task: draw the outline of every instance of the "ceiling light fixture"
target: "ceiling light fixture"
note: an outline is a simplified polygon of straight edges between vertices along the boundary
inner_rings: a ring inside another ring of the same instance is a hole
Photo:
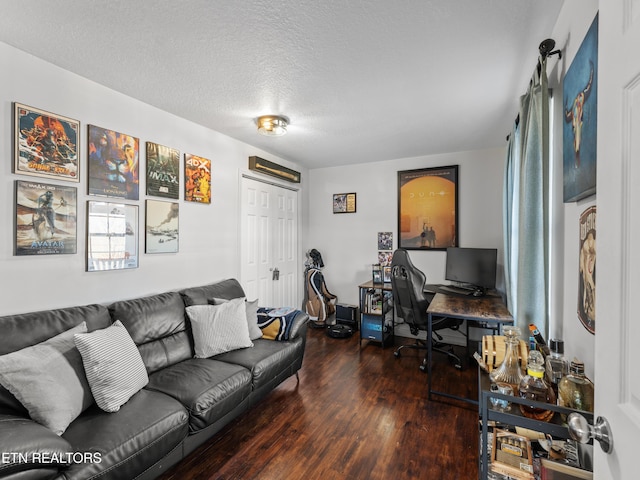
[[[265,115],[257,118],[256,121],[259,133],[266,136],[281,136],[287,133],[287,127],[289,123],[289,119],[286,117],[278,115]]]

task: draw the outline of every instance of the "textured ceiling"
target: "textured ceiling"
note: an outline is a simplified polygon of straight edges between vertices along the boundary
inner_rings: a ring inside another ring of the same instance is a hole
[[[377,0],[366,1],[272,0],[185,0],[181,1],[95,0],[0,0],[0,40],[98,83],[292,161],[313,168],[502,146],[517,112],[517,104],[537,60],[539,42],[549,36],[563,2],[556,0]],[[287,115],[291,121],[288,135],[271,139],[258,135],[254,122],[256,116],[273,113]]]

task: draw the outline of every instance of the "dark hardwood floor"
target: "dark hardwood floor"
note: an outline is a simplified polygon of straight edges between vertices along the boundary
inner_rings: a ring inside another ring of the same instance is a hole
[[[348,339],[334,339],[326,336],[324,330],[309,329],[306,351],[299,384],[295,376],[287,380],[263,400],[162,476],[162,480],[207,479],[313,480],[348,479],[418,479],[477,480],[478,426],[477,407],[467,404],[455,405],[447,400],[427,401],[427,376],[418,369],[424,351],[404,350],[401,358],[395,358],[391,346],[383,349],[376,343],[359,345],[357,334]],[[435,354],[434,388],[477,397],[476,365],[472,364],[463,371],[457,371],[441,354]],[[396,337],[396,344],[409,343],[409,339]]]

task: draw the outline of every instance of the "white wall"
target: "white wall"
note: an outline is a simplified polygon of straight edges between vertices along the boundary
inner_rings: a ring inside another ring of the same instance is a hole
[[[0,169],[0,248],[0,315],[91,303],[107,303],[117,299],[130,298],[239,276],[239,174],[246,170],[249,156],[257,155],[302,172],[302,180],[306,180],[306,171],[299,166],[133,99],[35,58],[0,42],[0,153],[3,160]],[[141,175],[140,200],[132,203],[140,206],[139,269],[85,273],[86,201],[105,198],[87,196],[86,148],[88,123],[139,137],[141,166],[145,165],[144,157],[145,141],[152,141],[181,150],[181,157],[185,152],[209,158],[212,162],[212,205],[184,203],[183,182],[181,178],[179,253],[144,255],[144,175]],[[14,200],[14,181],[19,179],[78,186],[78,250],[74,255],[13,256]],[[12,102],[18,102],[79,120],[81,124],[80,154],[82,171],[80,184],[31,176],[12,174],[13,153]],[[306,195],[302,194],[302,222],[305,226]]]
[[[563,108],[562,81],[582,42],[586,33],[597,13],[599,2],[595,0],[566,0],[553,31],[552,37],[556,42],[556,47],[562,50],[563,58],[551,57],[548,64],[549,85],[553,90],[554,103],[553,120],[553,196],[554,220],[553,231],[554,235],[552,257],[553,267],[551,315],[550,324],[550,338],[562,338],[565,342],[565,354],[569,360],[575,356],[584,361],[586,374],[593,379],[595,337],[584,328],[577,316],[579,265],[579,216],[588,207],[596,203],[595,195],[574,203],[563,203],[562,181],[563,157],[562,142]],[[603,159],[598,159],[598,163],[602,165]]]
[[[377,263],[377,232],[393,232],[394,248],[397,248],[397,172],[403,170],[454,165],[459,165],[459,238],[461,247],[499,248],[499,282],[502,283],[502,185],[506,152],[506,148],[444,154],[385,161],[382,162],[309,170],[309,218],[308,239],[305,249],[316,248],[321,252],[325,264],[324,273],[329,290],[338,296],[339,303],[358,304],[358,285],[371,279],[371,264]],[[428,283],[444,283],[446,251],[409,251],[415,265],[426,273]],[[357,192],[357,212],[348,214],[333,214],[332,205],[333,194]]]

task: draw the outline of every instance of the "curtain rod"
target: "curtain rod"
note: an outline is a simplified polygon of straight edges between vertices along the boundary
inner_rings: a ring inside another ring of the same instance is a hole
[[[555,46],[555,41],[549,38],[544,40],[540,43],[539,48],[540,56],[537,63],[536,69],[538,74],[540,74],[542,66],[541,64],[540,57],[544,59],[550,56],[557,55],[559,59],[562,59],[562,53],[560,49],[554,50]],[[519,122],[519,113],[515,120],[515,125],[518,126]],[[510,135],[509,133],[506,137],[506,141],[509,141]]]

